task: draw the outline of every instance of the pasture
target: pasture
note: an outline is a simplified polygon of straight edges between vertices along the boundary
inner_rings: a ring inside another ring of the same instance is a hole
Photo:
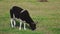
[[[0,0],[0,34],[60,34],[60,0],[48,0],[48,2],[38,2],[38,0]],[[18,30],[18,28],[16,28],[12,29],[10,26],[10,16],[9,11],[11,7],[12,9],[12,6],[16,6],[14,5],[24,8],[22,9],[27,9],[29,11],[30,15],[34,21],[38,21],[37,25],[37,29],[34,31],[29,30],[31,29],[27,29],[26,31],[22,29],[23,30]]]

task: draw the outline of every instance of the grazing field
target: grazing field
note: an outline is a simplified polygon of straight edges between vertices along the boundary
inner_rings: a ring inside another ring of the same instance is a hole
[[[48,0],[48,2],[38,2],[38,0],[0,0],[0,34],[60,34],[60,0]],[[14,5],[24,8],[22,9],[27,9],[29,11],[30,15],[34,21],[38,21],[37,25],[37,29],[34,31],[29,30],[31,29],[27,29],[26,31],[22,29],[23,30],[18,30],[18,28],[16,28],[12,29],[10,26],[10,15],[9,12],[11,7],[12,9],[12,6],[16,6]]]

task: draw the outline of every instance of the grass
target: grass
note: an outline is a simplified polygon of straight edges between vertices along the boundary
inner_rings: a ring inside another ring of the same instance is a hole
[[[0,0],[0,34],[60,34],[60,0],[48,0],[48,2],[38,2],[38,0]],[[37,29],[34,31],[32,31],[28,29],[25,31],[22,29],[21,31],[17,29],[19,28],[15,28],[13,30],[10,26],[10,16],[9,11],[12,6],[13,6],[16,5],[22,7],[23,9],[27,9],[29,11],[30,15],[34,21],[38,21],[37,25]]]

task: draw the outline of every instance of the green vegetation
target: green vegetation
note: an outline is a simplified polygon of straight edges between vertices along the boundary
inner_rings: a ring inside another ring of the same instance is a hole
[[[0,34],[60,34],[60,0],[48,0],[48,2],[38,2],[38,0],[0,0]],[[10,26],[10,16],[9,11],[12,6],[14,6],[15,5],[21,7],[24,9],[27,9],[29,11],[30,15],[33,19],[34,21],[38,21],[37,25],[37,29],[34,31],[32,31],[28,29],[25,31],[23,29],[20,31],[19,32],[18,28],[16,28],[12,29]]]

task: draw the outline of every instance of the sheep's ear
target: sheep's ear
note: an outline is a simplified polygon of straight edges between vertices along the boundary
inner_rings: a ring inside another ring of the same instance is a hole
[[[39,23],[37,22],[39,21],[35,21],[35,24]]]

